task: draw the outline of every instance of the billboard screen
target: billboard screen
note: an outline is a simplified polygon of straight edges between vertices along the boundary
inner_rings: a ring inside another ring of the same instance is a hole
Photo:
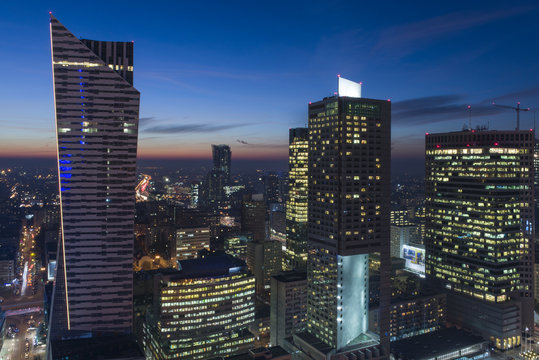
[[[407,245],[403,245],[402,252],[402,258],[405,259],[405,268],[414,272],[417,272],[421,274],[425,274],[425,249],[420,247],[413,246]]]

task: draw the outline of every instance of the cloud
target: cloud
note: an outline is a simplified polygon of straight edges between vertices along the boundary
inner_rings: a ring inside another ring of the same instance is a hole
[[[139,120],[139,126],[144,126],[151,122],[155,120],[155,117],[140,117]]]
[[[536,8],[528,6],[526,7],[517,7],[487,12],[483,10],[472,12],[455,12],[435,17],[429,19],[392,27],[385,30],[380,34],[380,39],[374,48],[374,51],[389,51],[396,56],[405,56],[426,43],[451,34],[524,13]]]
[[[499,96],[495,97],[493,100],[505,100],[512,101],[519,100],[525,98],[531,97],[535,97],[539,96],[539,87],[532,87],[534,88],[530,88],[514,92],[509,93]],[[535,106],[537,104],[531,104]]]
[[[472,104],[467,104],[463,101],[466,96],[459,94],[450,94],[417,98],[394,103],[392,106],[392,123],[402,125],[419,125],[457,119],[461,119],[465,120],[468,116],[467,111],[468,106],[470,105],[473,118],[487,116],[491,116],[505,112],[505,110],[492,106],[489,101],[483,101]]]
[[[237,124],[216,125],[210,124],[193,124],[171,125],[159,125],[147,128],[141,131],[142,133],[165,134],[190,133],[207,133],[223,131],[227,130],[252,125],[245,123],[241,123]]]
[[[411,125],[418,125],[462,118],[464,121],[467,117],[467,107],[471,105],[472,118],[497,115],[498,114],[507,113],[507,109],[492,106],[492,102],[506,101],[508,105],[516,105],[515,102],[521,99],[525,99],[539,96],[539,87],[533,87],[500,95],[474,103],[465,103],[466,94],[454,94],[423,97],[400,101],[392,103],[392,121],[394,124]],[[523,104],[523,107],[534,107],[538,104]]]

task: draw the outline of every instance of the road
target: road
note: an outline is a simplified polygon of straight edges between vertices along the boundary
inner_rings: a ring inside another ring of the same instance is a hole
[[[20,273],[18,274],[19,284],[22,284],[20,295],[11,294],[10,296],[6,296],[5,300],[1,305],[2,310],[6,312],[6,326],[12,325],[19,329],[14,338],[7,338],[7,332],[4,340],[4,344],[0,353],[0,360],[45,359],[45,350],[43,346],[36,348],[34,346],[34,339],[36,335],[36,329],[43,320],[43,287],[41,283],[41,278],[39,257],[35,254],[35,238],[38,232],[33,228],[23,227],[21,234],[21,238],[19,252],[19,265]],[[35,327],[29,327],[29,320],[35,321]]]

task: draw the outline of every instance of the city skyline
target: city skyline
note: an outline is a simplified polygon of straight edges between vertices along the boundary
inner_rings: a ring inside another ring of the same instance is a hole
[[[539,261],[535,187],[539,178],[539,142],[535,135],[539,88],[534,75],[539,69],[537,44],[539,4],[526,0],[511,4],[496,0],[463,4],[410,2],[359,3],[348,0],[280,2],[129,2],[55,3],[56,9],[31,0],[22,5],[11,2],[1,5],[0,33],[9,35],[0,56],[0,106],[0,277],[0,359],[80,359],[291,360],[539,360]]]
[[[50,69],[47,63],[51,51],[39,41],[47,35],[48,11],[73,24],[74,32],[88,38],[110,38],[127,41],[134,40],[140,55],[136,63],[135,86],[145,95],[141,100],[140,158],[211,159],[210,143],[225,143],[231,146],[235,159],[282,159],[284,165],[288,152],[287,129],[305,125],[308,102],[331,95],[327,89],[337,90],[337,73],[364,83],[363,96],[367,98],[390,98],[393,103],[393,158],[422,161],[422,137],[425,132],[458,131],[468,122],[467,105],[472,104],[472,125],[486,125],[488,115],[492,129],[512,129],[515,121],[514,112],[491,106],[491,100],[513,106],[519,99],[524,107],[536,107],[533,99],[539,92],[532,75],[539,69],[533,61],[539,51],[531,46],[538,27],[533,21],[539,10],[533,2],[520,2],[509,9],[500,2],[479,3],[462,7],[456,5],[392,4],[392,9],[382,18],[375,7],[361,6],[344,2],[349,15],[327,4],[310,8],[302,4],[290,5],[285,13],[278,13],[271,7],[248,5],[229,8],[213,2],[214,13],[194,4],[168,5],[169,12],[135,4],[120,18],[100,12],[100,6],[83,9],[87,16],[81,18],[78,14],[83,10],[75,5],[50,7],[31,2],[24,8],[15,4],[2,4],[3,13],[10,13],[10,20],[0,21],[0,29],[13,35],[5,49],[9,57],[0,60],[5,65],[1,75],[5,84],[1,95],[4,110],[0,120],[3,130],[0,157],[54,157],[54,135]],[[533,127],[534,111],[521,116],[521,128]],[[33,106],[25,106],[26,94],[34,93]],[[329,47],[334,50],[329,59],[322,56]],[[323,15],[325,26],[318,26],[316,19]],[[270,108],[263,106],[269,101],[280,104]],[[131,27],[131,22],[143,24]]]

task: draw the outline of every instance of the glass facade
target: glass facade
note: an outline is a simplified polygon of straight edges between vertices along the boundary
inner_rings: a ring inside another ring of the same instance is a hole
[[[286,209],[286,251],[283,265],[285,269],[294,269],[305,270],[307,261],[307,208],[308,168],[308,128],[295,128],[289,130],[289,196]]]
[[[86,40],[80,40],[51,15],[50,27],[55,109],[61,222],[61,238],[51,317],[51,333],[53,337],[66,330],[130,332],[132,327],[133,259],[137,144],[140,94],[133,86],[133,43]]]
[[[426,135],[426,273],[431,279],[435,279],[452,291],[490,303],[502,303],[517,299],[522,301],[522,319],[524,327],[529,300],[533,300],[533,241],[534,237],[533,174],[533,132],[527,131],[468,131],[456,133]]]
[[[158,286],[153,308],[148,312],[144,327],[144,346],[148,359],[206,359],[222,356],[227,356],[247,351],[254,343],[254,336],[247,329],[255,320],[255,279],[244,266],[233,264],[223,273],[208,274],[214,266],[211,257],[194,261],[200,261],[200,271],[183,277],[181,270],[177,275],[164,275],[158,280]]]

